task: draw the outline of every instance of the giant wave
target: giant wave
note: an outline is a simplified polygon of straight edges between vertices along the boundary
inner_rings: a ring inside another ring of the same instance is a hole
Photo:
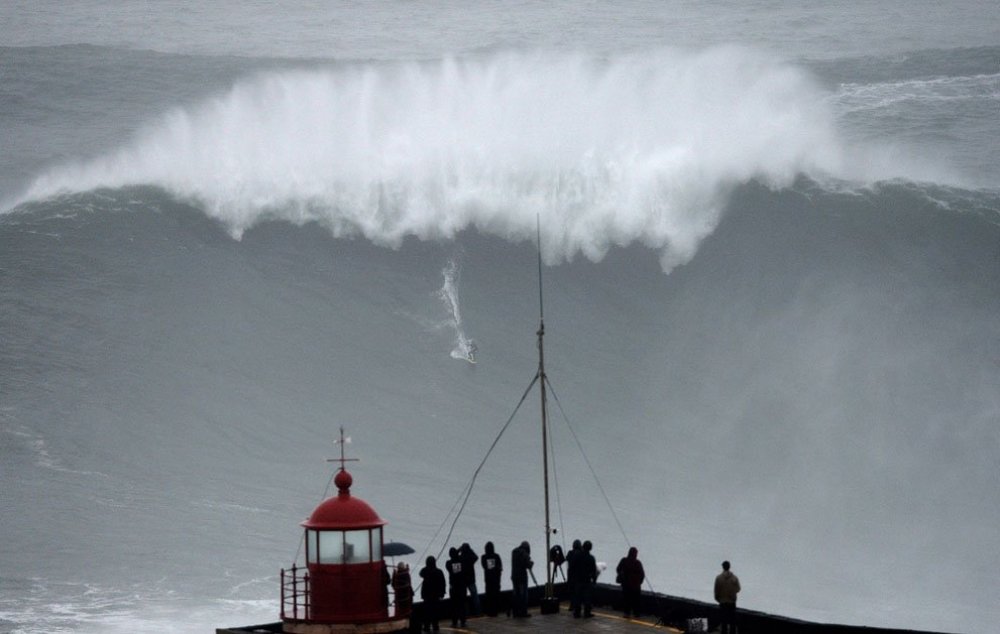
[[[287,564],[324,469],[331,428],[350,426],[366,459],[357,481],[402,538],[423,546],[534,370],[537,283],[532,239],[540,216],[546,268],[547,361],[555,388],[645,559],[658,590],[704,599],[720,556],[730,555],[746,575],[745,605],[820,620],[970,630],[995,616],[987,582],[996,570],[998,365],[997,194],[948,186],[948,172],[894,148],[866,146],[843,132],[839,115],[875,112],[889,120],[906,92],[945,97],[995,83],[919,79],[843,85],[835,95],[802,68],[747,49],[719,48],[696,54],[662,50],[649,56],[507,53],[444,61],[329,64],[263,72],[153,119],[120,149],[44,171],[0,224],[0,360],[5,380],[0,432],[10,461],[11,543],[0,617],[32,632],[55,626],[90,631],[162,630],[228,624],[235,608],[273,615],[275,569]],[[536,538],[539,500],[516,493],[536,489],[537,437],[532,430],[506,438],[457,532],[472,542],[487,534],[501,544]],[[588,536],[608,559],[624,546],[594,494],[588,473],[558,453],[568,537]],[[482,352],[475,368],[452,358],[473,337]],[[51,582],[79,575],[83,592]],[[51,521],[53,508],[73,518],[71,525]],[[60,557],[37,556],[59,543]],[[899,577],[915,580],[899,594]]]
[[[154,184],[203,206],[237,237],[263,219],[321,222],[336,235],[360,234],[380,244],[397,245],[404,236],[450,237],[467,227],[516,240],[531,237],[536,214],[546,217],[545,254],[553,262],[580,253],[599,260],[611,246],[638,242],[660,251],[664,270],[690,260],[700,242],[716,227],[727,195],[735,185],[755,179],[782,188],[799,175],[866,182],[892,177],[929,178],[926,168],[842,143],[827,95],[806,71],[754,50],[724,47],[696,53],[663,49],[654,54],[600,58],[568,53],[497,53],[476,58],[336,66],[324,69],[265,72],[242,80],[227,93],[177,109],[144,127],[129,144],[100,158],[51,170],[33,182],[21,201],[101,187]]]

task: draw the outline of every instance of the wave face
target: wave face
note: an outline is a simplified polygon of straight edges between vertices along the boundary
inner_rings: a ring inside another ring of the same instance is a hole
[[[510,239],[530,239],[538,215],[546,220],[544,253],[550,263],[582,254],[599,261],[611,246],[637,242],[659,250],[665,271],[690,260],[701,241],[717,227],[720,210],[733,186],[754,179],[776,187],[788,186],[796,176],[864,184],[892,178],[959,184],[964,180],[947,164],[905,149],[906,142],[928,135],[927,125],[912,125],[890,146],[859,124],[846,136],[839,121],[861,119],[869,126],[887,118],[907,121],[898,104],[916,101],[924,118],[927,107],[980,109],[1000,91],[1000,75],[961,75],[947,79],[841,84],[833,96],[806,70],[744,47],[721,47],[698,53],[671,51],[597,58],[567,53],[513,53],[421,63],[354,64],[264,72],[239,80],[229,92],[172,110],[136,131],[124,146],[87,161],[53,168],[34,180],[20,201],[100,188],[155,184],[204,208],[236,237],[262,220],[317,221],[338,236],[361,235],[379,244],[397,246],[404,237],[449,238],[468,227]]]
[[[742,606],[820,621],[972,633],[1000,618],[993,591],[1000,562],[1000,400],[1000,140],[995,3],[900,5],[889,35],[887,5],[837,6],[616,3],[582,12],[558,2],[524,6],[514,26],[497,31],[510,7],[424,4],[332,16],[297,5],[272,16],[211,8],[178,12],[170,2],[109,13],[82,2],[55,12],[0,7],[17,27],[0,48],[0,130],[0,307],[0,453],[4,548],[0,550],[0,633],[187,632],[276,619],[278,569],[296,560],[300,522],[322,498],[339,425],[353,437],[355,491],[390,521],[387,537],[436,555],[441,525],[537,369],[538,288],[535,231],[541,227],[554,483],[554,521],[561,537],[591,539],[601,560],[613,562],[635,543],[656,591],[706,600],[719,560],[730,559],[743,581]],[[537,394],[532,394],[486,465],[453,536],[455,543],[539,544],[542,508]],[[150,37],[148,15],[179,14],[155,21],[170,41]],[[590,468],[614,504],[607,510]]]
[[[235,241],[202,211],[149,187],[95,191],[28,205],[0,218],[4,399],[2,423],[5,498],[18,510],[5,520],[5,537],[21,547],[4,555],[6,593],[0,613],[14,631],[203,631],[207,626],[274,619],[276,570],[294,560],[299,522],[320,499],[336,427],[345,425],[356,442],[355,490],[390,521],[389,537],[437,552],[436,532],[536,369],[537,271],[533,248],[467,230],[450,241],[403,240],[398,250],[334,237],[317,223],[262,222]],[[613,561],[627,546],[575,445],[578,438],[658,591],[704,599],[719,558],[733,559],[743,577],[745,606],[819,620],[964,632],[997,615],[988,596],[997,560],[1000,357],[997,197],[886,184],[860,194],[830,192],[804,180],[781,192],[753,183],[736,188],[719,226],[687,264],[664,276],[656,252],[638,245],[611,250],[600,265],[583,260],[545,268],[546,361],[550,379],[558,504],[552,512],[561,536],[592,538],[602,560]],[[505,548],[536,536],[541,507],[537,426],[537,403],[530,399],[484,469],[455,535],[456,542],[493,540]],[[456,357],[456,338],[477,341],[476,366]],[[53,510],[72,517],[71,525],[51,521]],[[911,579],[907,593],[897,593],[899,575]],[[59,557],[41,554],[59,543]]]
[[[715,228],[726,193],[736,184],[755,178],[782,187],[800,173],[847,178],[849,174],[828,106],[808,73],[748,50],[720,49],[698,54],[660,53],[599,60],[580,55],[505,54],[478,59],[349,67],[334,70],[269,73],[241,82],[225,95],[166,115],[122,149],[82,165],[56,169],[35,181],[25,199],[104,187],[155,184],[203,206],[237,236],[263,219],[280,218],[295,222],[318,221],[338,235],[362,235],[380,244],[398,245],[404,237],[448,238],[469,227],[508,238],[526,239],[533,235],[536,214],[546,220],[546,255],[552,262],[580,253],[599,260],[611,246],[639,242],[662,251],[664,269],[690,260],[701,240]]]

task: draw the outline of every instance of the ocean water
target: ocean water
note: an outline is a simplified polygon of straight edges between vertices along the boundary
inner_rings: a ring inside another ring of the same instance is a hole
[[[708,601],[719,562],[728,558],[742,581],[741,606],[812,620],[957,632],[989,632],[1000,619],[995,595],[1000,556],[1000,31],[1000,8],[989,2],[514,2],[339,3],[9,2],[0,7],[0,601],[0,633],[199,632],[278,619],[278,570],[301,558],[299,523],[327,493],[339,427],[352,437],[354,490],[388,521],[387,537],[416,547],[411,565],[449,544],[496,542],[501,553],[527,538],[538,555],[544,542],[538,393],[533,390],[483,467],[450,541],[443,540],[471,477],[534,377],[539,306],[535,234],[540,226],[552,442],[554,540],[592,539],[598,559],[613,563],[634,543],[656,591]],[[477,364],[464,360],[474,341]]]

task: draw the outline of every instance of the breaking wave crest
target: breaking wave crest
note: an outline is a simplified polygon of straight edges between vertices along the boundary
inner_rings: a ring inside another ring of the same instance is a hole
[[[536,214],[544,218],[543,253],[550,262],[581,254],[599,261],[610,247],[638,242],[660,251],[664,270],[690,260],[702,239],[714,230],[731,187],[755,179],[774,187],[787,186],[799,173],[818,178],[879,178],[893,175],[845,156],[828,99],[807,72],[747,48],[719,48],[697,53],[670,51],[598,59],[581,54],[513,53],[421,63],[365,64],[269,73],[249,77],[216,99],[177,109],[148,126],[125,147],[90,162],[56,168],[35,180],[22,201],[97,188],[150,184],[197,203],[238,237],[261,220],[317,221],[339,236],[360,234],[377,243],[395,247],[404,237],[447,238],[468,227],[516,241],[533,238]],[[852,175],[852,169],[878,172]]]

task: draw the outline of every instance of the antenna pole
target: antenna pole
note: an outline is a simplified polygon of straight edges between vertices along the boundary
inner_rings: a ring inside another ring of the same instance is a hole
[[[540,386],[541,402],[541,419],[542,427],[545,527],[545,535],[546,581],[544,598],[548,599],[552,598],[554,593],[553,584],[553,571],[551,563],[551,536],[549,490],[547,420],[546,387],[546,377],[544,367],[544,351],[543,340],[545,328],[544,323],[542,284],[542,264],[540,234],[540,216],[536,215],[536,233],[538,253],[538,272],[540,325],[537,333],[539,358],[538,377]]]
[[[544,311],[542,281],[542,262],[540,238],[540,215],[536,214],[536,230],[537,252],[539,298],[540,322],[544,323]]]

